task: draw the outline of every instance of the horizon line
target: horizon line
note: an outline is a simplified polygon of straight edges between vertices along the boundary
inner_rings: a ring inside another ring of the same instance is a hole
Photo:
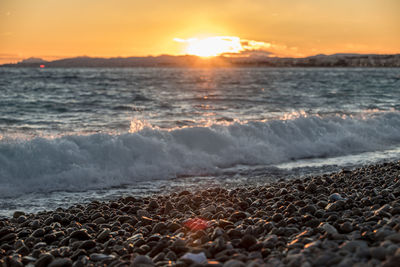
[[[47,62],[52,62],[60,60],[81,58],[104,59],[117,59],[140,58],[156,58],[165,56],[174,57],[192,57],[207,60],[215,58],[252,58],[250,54],[250,56],[243,55],[242,53],[233,54],[235,53],[226,53],[215,56],[205,57],[189,54],[160,54],[156,55],[136,56],[133,55],[129,56],[92,56],[88,55],[66,56],[33,56],[20,58],[16,61],[1,63],[0,65],[15,64],[21,63],[26,60],[32,59],[41,60]],[[341,52],[336,53],[328,54],[321,53],[313,54],[308,56],[298,57],[286,57],[270,55],[256,56],[257,58],[262,59],[272,59],[276,58],[287,59],[299,59],[312,57],[319,56],[333,56],[338,55],[349,56],[354,55],[358,56],[377,55],[379,56],[400,55],[400,52],[396,53],[361,53]],[[47,60],[42,58],[50,57],[55,59]]]

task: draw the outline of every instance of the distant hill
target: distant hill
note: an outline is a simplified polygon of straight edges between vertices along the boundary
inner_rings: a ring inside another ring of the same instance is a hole
[[[267,66],[272,67],[400,67],[400,54],[389,55],[367,54],[344,54],[323,55],[323,54],[302,58],[255,57],[233,56],[222,56],[210,58],[203,58],[189,55],[179,56],[164,55],[153,57],[154,56],[144,57],[124,57],[106,58],[84,57],[67,58],[51,61],[46,61],[39,58],[29,58],[15,64],[5,64],[0,67],[39,67],[43,65],[47,68],[67,68],[90,67],[114,68],[123,67],[205,67],[224,67],[228,66],[251,67],[263,67]]]

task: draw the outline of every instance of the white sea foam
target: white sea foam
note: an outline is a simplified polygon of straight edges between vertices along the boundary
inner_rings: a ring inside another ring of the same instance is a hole
[[[118,135],[103,134],[66,136],[52,139],[38,138],[27,140],[0,141],[0,196],[11,196],[31,192],[47,192],[57,190],[83,190],[116,186],[154,179],[166,179],[183,175],[217,174],[225,168],[237,165],[266,165],[282,163],[297,159],[341,156],[368,151],[380,151],[400,144],[400,114],[394,112],[355,118],[350,117],[344,118],[338,116],[321,118],[316,116],[306,117],[302,116],[294,119],[263,122],[235,123],[231,125],[215,125],[208,127],[198,127],[178,129],[168,131],[145,127],[137,132]]]

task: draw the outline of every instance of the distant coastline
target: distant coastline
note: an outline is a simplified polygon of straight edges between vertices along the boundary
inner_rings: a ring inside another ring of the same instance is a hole
[[[51,61],[46,61],[39,58],[28,58],[17,63],[0,65],[0,67],[14,67],[19,68],[23,67],[38,68],[79,68],[83,67],[88,68],[107,68],[156,67],[400,67],[400,54],[390,54],[386,55],[374,54],[339,54],[327,55],[322,54],[303,58],[254,57],[222,56],[207,58],[203,58],[196,56],[189,55],[177,56],[168,55],[141,57],[118,57],[110,58],[88,57],[85,56],[81,57],[68,58]]]

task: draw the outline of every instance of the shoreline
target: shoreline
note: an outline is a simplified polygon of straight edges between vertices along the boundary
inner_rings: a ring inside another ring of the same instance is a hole
[[[94,201],[89,204],[75,205],[69,208],[30,214],[15,212],[13,218],[0,218],[0,262],[9,266],[19,266],[33,264],[40,266],[202,266],[350,266],[358,264],[372,266],[396,266],[400,260],[400,161],[366,166],[354,170],[275,182],[254,186],[242,186],[235,189],[213,188],[191,192],[185,191],[163,195],[159,194],[149,197],[127,197],[105,202]]]

